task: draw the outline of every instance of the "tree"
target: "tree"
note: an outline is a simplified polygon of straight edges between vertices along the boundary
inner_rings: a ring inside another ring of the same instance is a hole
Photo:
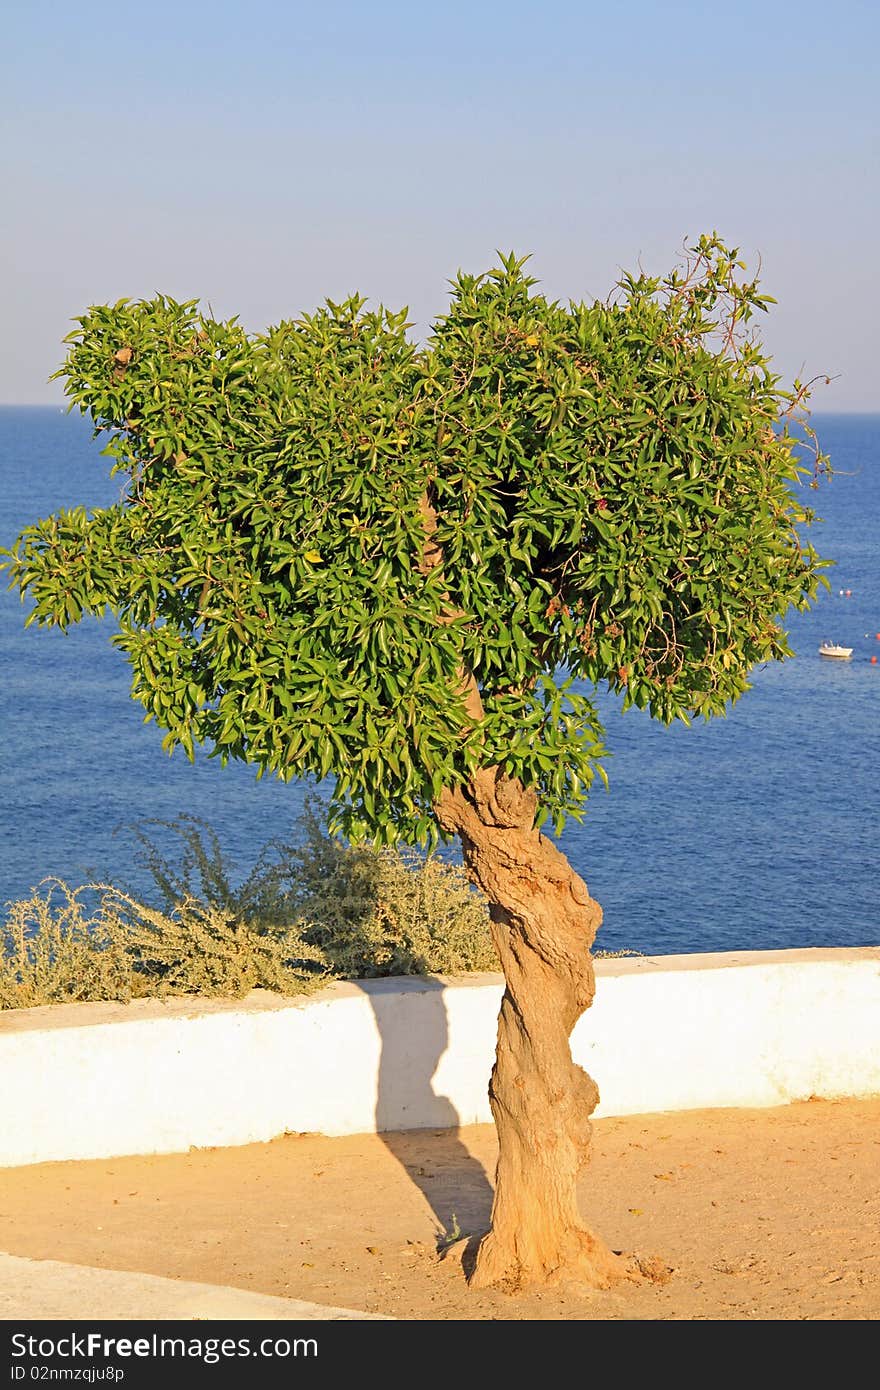
[[[780,419],[802,405],[808,389],[783,390],[752,330],[752,316],[768,304],[735,252],[705,236],[669,277],[625,276],[607,303],[549,303],[512,255],[484,276],[458,275],[449,307],[423,348],[408,340],[406,312],[369,311],[357,296],[256,336],[165,297],[93,308],[78,323],[62,373],[73,404],[90,415],[125,483],[118,504],[99,511],[67,510],[26,529],[7,559],[13,584],[35,601],[28,621],[65,627],[87,613],[116,615],[116,643],[133,667],[132,694],[191,758],[195,743],[282,777],[335,778],[332,824],[351,838],[422,843],[458,836],[471,880],[485,892],[506,983],[490,1095],[501,1147],[491,1230],[479,1248],[473,1281],[513,1285],[568,1276],[603,1287],[621,1274],[621,1264],[583,1224],[575,1195],[599,1092],[571,1058],[568,1035],[595,992],[589,950],[602,917],[583,880],[540,828],[581,814],[604,750],[591,692],[601,681],[662,721],[720,714],[745,691],[754,664],[791,655],[778,616],[815,596],[822,564],[795,528],[811,517],[792,491],[801,474],[795,437]]]

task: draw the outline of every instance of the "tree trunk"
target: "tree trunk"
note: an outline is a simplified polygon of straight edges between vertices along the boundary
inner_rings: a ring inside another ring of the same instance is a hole
[[[584,1226],[577,1206],[577,1175],[589,1157],[591,1114],[599,1100],[596,1084],[572,1060],[568,1038],[576,1021],[592,1001],[595,985],[589,950],[601,920],[601,909],[563,855],[534,826],[537,798],[518,781],[489,768],[476,774],[467,787],[443,792],[436,810],[444,830],[460,835],[467,871],[490,901],[492,933],[507,983],[499,1019],[497,1053],[488,1094],[498,1133],[499,1151],[491,1229],[480,1243],[470,1283],[476,1286],[501,1285],[511,1288],[570,1279],[602,1289],[627,1276],[627,1266]]]

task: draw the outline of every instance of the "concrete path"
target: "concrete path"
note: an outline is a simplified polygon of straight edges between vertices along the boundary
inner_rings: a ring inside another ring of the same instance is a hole
[[[139,1273],[101,1269],[59,1262],[27,1259],[0,1252],[0,1319],[117,1320],[186,1320],[239,1319],[259,1321],[338,1320],[390,1320],[379,1315],[255,1293],[237,1288],[190,1282]]]

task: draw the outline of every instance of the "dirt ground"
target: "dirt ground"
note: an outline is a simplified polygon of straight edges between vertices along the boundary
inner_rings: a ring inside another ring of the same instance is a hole
[[[459,1244],[441,1260],[436,1253],[439,1234],[471,1235],[486,1227],[496,1142],[492,1127],[341,1138],[289,1135],[270,1143],[157,1157],[46,1164],[0,1172],[0,1251],[215,1283],[416,1319],[874,1320],[880,1312],[880,1103],[876,1101],[815,1101],[769,1110],[704,1111],[609,1119],[595,1123],[594,1159],[583,1180],[582,1205],[592,1224],[615,1249],[658,1256],[674,1270],[667,1284],[631,1285],[594,1295],[572,1287],[518,1295],[470,1292],[464,1282]]]

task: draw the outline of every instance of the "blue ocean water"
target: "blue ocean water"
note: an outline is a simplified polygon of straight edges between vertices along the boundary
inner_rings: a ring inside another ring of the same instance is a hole
[[[610,793],[595,792],[585,823],[567,828],[561,844],[605,910],[598,946],[655,953],[878,943],[880,936],[878,711],[880,707],[880,641],[880,429],[880,416],[828,416],[814,421],[837,473],[808,499],[825,520],[811,534],[819,553],[836,561],[830,588],[809,614],[791,616],[788,624],[798,659],[756,671],[753,688],[723,721],[666,730],[635,710],[622,717],[617,700],[600,693],[610,749]],[[145,892],[149,881],[134,860],[132,837],[119,827],[187,811],[211,822],[234,863],[246,872],[268,838],[290,834],[307,787],[261,780],[245,767],[163,754],[159,729],[144,724],[128,693],[128,667],[109,644],[110,624],[91,620],[65,634],[22,628],[26,611],[14,593],[0,595],[0,725],[3,734],[0,767],[0,902],[22,895],[48,874],[76,882],[100,876]],[[105,505],[119,494],[85,422],[56,408],[0,408],[0,544],[8,546],[23,526],[63,505]],[[816,648],[827,637],[856,648],[851,663],[820,660]]]

